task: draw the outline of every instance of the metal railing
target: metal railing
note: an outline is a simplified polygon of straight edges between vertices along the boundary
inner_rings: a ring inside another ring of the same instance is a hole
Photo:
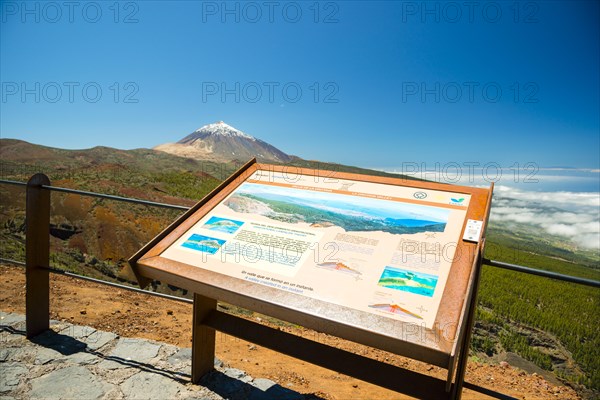
[[[187,211],[190,207],[178,205],[156,202],[138,199],[124,197],[80,190],[59,187],[48,185],[40,185],[40,188],[52,191],[75,194],[92,197],[137,204],[158,207]],[[0,180],[0,184],[6,184],[22,186],[27,186],[27,182],[22,182],[7,180]]]
[[[85,191],[42,184],[36,186],[42,190],[53,191],[116,201],[142,205],[185,211],[189,210],[190,207],[125,197],[100,193]],[[48,272],[88,281],[130,291],[187,303],[192,304],[193,300],[182,297],[170,295],[126,285],[99,279],[89,277],[74,273],[50,266],[48,261],[48,265],[38,265],[38,268],[44,269]],[[1,179],[0,184],[4,184],[18,186],[27,187],[29,183],[10,180]],[[0,257],[0,262],[26,267],[27,263],[22,261],[3,258]]]
[[[504,262],[483,258],[483,264],[495,267],[519,272],[543,277],[553,279],[599,288],[600,288],[600,281],[584,278],[543,270],[533,268]]]
[[[193,304],[193,300],[186,298],[147,290],[104,280],[90,277],[74,273],[60,269],[51,267],[43,267],[49,271],[49,272],[77,279],[85,280],[91,282],[105,285],[138,293],[145,294],[176,301],[185,302],[183,303]],[[0,263],[10,264],[22,267],[26,267],[26,263],[19,261],[0,257]]]

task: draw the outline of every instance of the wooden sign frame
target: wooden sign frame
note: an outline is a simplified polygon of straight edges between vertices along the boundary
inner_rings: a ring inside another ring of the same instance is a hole
[[[473,319],[478,280],[485,240],[485,231],[490,211],[493,185],[488,189],[312,169],[261,164],[251,160],[174,222],[133,256],[129,261],[141,287],[145,286],[153,279],[194,292],[194,308],[192,356],[192,381],[196,382],[206,373],[213,369],[215,346],[215,329],[334,370],[401,392],[421,398],[460,398]],[[372,183],[406,188],[419,192],[436,191],[468,196],[469,202],[456,244],[456,253],[462,256],[453,258],[434,323],[431,327],[398,320],[333,303],[230,276],[208,269],[163,257],[165,252],[212,210],[220,204],[258,170],[281,174],[326,177],[347,181]],[[225,302],[315,330],[438,366],[449,370],[446,381],[394,367],[272,329],[262,325],[221,312],[216,309],[217,300]],[[483,227],[478,241],[471,242],[462,240],[467,220],[483,221]]]

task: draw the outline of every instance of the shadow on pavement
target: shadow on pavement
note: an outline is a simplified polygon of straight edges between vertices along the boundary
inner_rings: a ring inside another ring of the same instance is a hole
[[[241,379],[232,378],[219,370],[215,370],[205,375],[199,383],[224,398],[232,400],[323,400],[323,398],[313,394],[303,394],[281,386],[267,379],[254,379],[255,385]],[[67,357],[79,353],[91,354],[103,360],[112,361],[127,367],[136,368],[140,370],[165,376],[182,384],[188,384],[191,378],[191,374],[161,368],[148,363],[139,362],[133,359],[127,359],[115,356],[107,355],[99,351],[88,348],[86,343],[64,334],[49,330],[31,339],[32,343],[51,349]],[[25,336],[25,331],[6,325],[0,325],[0,331],[5,331],[12,334],[17,334]]]
[[[219,371],[215,370],[207,374],[200,380],[200,384],[228,400],[319,400],[323,400],[323,398],[313,394],[309,394],[305,395],[287,388],[285,388],[266,379],[260,380],[268,385],[261,388],[231,377]]]

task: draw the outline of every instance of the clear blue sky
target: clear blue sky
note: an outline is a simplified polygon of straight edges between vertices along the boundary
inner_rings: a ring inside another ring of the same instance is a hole
[[[85,148],[100,145],[129,149],[176,141],[202,125],[220,120],[300,157],[371,167],[395,167],[404,162],[495,162],[504,167],[532,162],[542,167],[559,166],[599,169],[599,69],[599,2],[585,0],[560,2],[472,2],[409,2],[272,2],[251,2],[149,1],[127,2],[70,2],[1,2],[1,136],[62,148]]]

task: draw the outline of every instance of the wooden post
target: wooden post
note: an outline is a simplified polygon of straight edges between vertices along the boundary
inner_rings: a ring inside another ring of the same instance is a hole
[[[46,175],[39,173],[31,177],[27,183],[26,198],[26,337],[31,338],[49,329],[49,270],[49,236],[50,214],[50,191],[41,188],[41,185],[50,185],[50,180]]]
[[[201,324],[210,312],[216,309],[216,300],[194,293],[193,314],[192,341],[192,383],[198,383],[202,376],[214,369],[215,345],[215,330]]]

